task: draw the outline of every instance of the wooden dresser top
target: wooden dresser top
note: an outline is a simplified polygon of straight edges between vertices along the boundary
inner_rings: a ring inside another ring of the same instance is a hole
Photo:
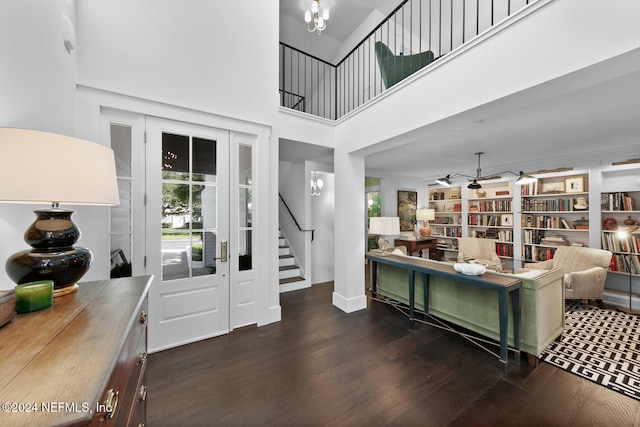
[[[75,424],[89,421],[103,397],[104,389],[122,348],[128,332],[137,320],[136,316],[151,283],[153,276],[146,276],[79,283],[79,292],[54,299],[53,307],[39,311],[17,315],[15,321],[0,328],[0,399],[3,406],[0,410],[0,425],[5,426]]]

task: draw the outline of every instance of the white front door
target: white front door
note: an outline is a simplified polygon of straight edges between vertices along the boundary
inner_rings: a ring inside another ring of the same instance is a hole
[[[149,295],[150,311],[149,343],[152,350],[159,350],[229,332],[229,183],[229,131],[155,118],[146,117],[146,149],[147,193],[146,210],[147,271],[157,273]]]

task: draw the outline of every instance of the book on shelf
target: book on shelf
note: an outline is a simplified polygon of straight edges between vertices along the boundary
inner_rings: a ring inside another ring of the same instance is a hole
[[[561,229],[572,229],[576,228],[574,224],[568,222],[565,218],[557,216],[552,216],[546,215],[538,216],[528,214],[523,216],[522,225],[526,228],[538,228]],[[586,228],[588,229],[588,222],[587,220]]]
[[[589,220],[588,220],[583,217],[582,218],[577,220],[573,221],[573,228],[578,229],[588,230],[589,228]]]
[[[640,274],[640,257],[637,255],[615,254],[612,257],[610,265],[610,270],[616,272],[629,273],[629,269],[631,270],[631,274],[635,274],[636,275]]]
[[[475,226],[486,226],[493,227],[501,225],[501,219],[498,215],[476,214],[468,215],[468,225]]]
[[[551,234],[543,237],[540,242],[540,244],[547,245],[560,246],[564,246],[568,245],[568,241],[566,240],[565,236],[555,234]]]
[[[552,199],[522,199],[522,207],[523,211],[543,212],[550,211],[570,212],[577,211],[586,211],[585,203],[578,203],[578,199],[572,198],[556,198]]]
[[[492,201],[483,201],[471,206],[476,208],[475,212],[511,212],[512,206],[512,200],[494,200]]]
[[[555,248],[545,248],[533,246],[524,246],[522,252],[525,260],[534,262],[539,261],[544,261],[550,259],[552,259],[555,252]]]
[[[635,204],[634,199],[624,192],[615,192],[611,193],[602,193],[601,198],[601,210],[610,211],[631,211],[635,210]]]
[[[635,234],[623,239],[619,238],[615,233],[608,232],[603,232],[601,236],[601,241],[603,249],[608,250],[614,252],[627,252],[636,253],[636,254],[640,252],[640,236]]]
[[[526,184],[521,186],[521,195],[523,196],[536,195],[538,194],[538,182],[537,180],[533,182],[528,184]]]
[[[513,257],[513,246],[512,244],[504,243],[496,243],[496,252],[498,256],[507,257]]]

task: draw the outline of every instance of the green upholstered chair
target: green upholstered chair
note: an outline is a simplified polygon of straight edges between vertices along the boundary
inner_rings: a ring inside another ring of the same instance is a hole
[[[376,56],[385,88],[389,88],[406,77],[414,73],[434,61],[434,55],[432,51],[426,51],[418,54],[410,55],[394,55],[392,51],[383,43],[379,41],[375,43]]]

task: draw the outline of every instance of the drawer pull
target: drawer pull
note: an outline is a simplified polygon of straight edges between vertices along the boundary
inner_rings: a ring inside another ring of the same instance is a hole
[[[147,357],[147,352],[145,351],[141,351],[138,355],[137,360],[137,364],[139,365],[143,365],[146,363]]]
[[[147,386],[145,385],[141,385],[138,397],[140,401],[144,401],[146,400],[147,390]]]
[[[140,314],[139,321],[141,324],[145,324],[147,322],[147,318],[148,316],[146,312],[144,311],[143,310]]]
[[[105,414],[105,419],[109,419],[113,418],[117,409],[118,402],[119,398],[119,392],[112,389],[108,389],[106,394],[102,409]]]

